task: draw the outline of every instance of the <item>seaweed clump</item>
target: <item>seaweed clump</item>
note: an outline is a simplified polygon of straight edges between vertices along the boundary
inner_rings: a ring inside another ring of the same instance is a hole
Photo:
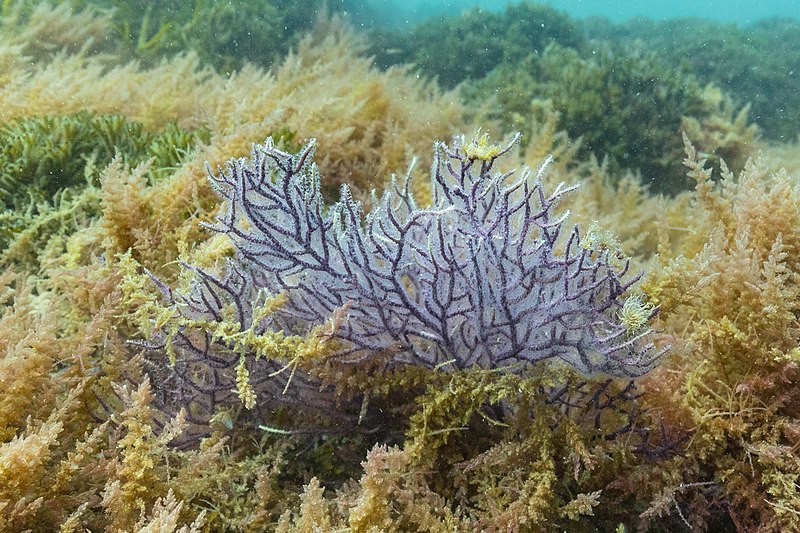
[[[100,209],[99,192],[101,170],[108,166],[116,156],[122,163],[133,166],[147,162],[149,179],[156,180],[169,174],[192,150],[197,142],[209,142],[209,132],[205,127],[190,132],[170,123],[160,132],[145,131],[143,125],[119,115],[81,111],[73,114],[60,116],[32,116],[20,117],[0,125],[0,203],[7,209],[0,217],[3,223],[0,232],[0,248],[3,252],[3,262],[24,260],[39,245],[45,244],[51,235],[62,231],[73,219],[97,217]]]
[[[197,53],[202,63],[228,73],[241,69],[247,62],[269,67],[285,56],[293,46],[297,45],[302,34],[308,31],[323,8],[322,0],[310,0],[302,3],[271,0],[237,0],[226,2],[186,1],[174,0],[140,3],[121,0],[76,0],[71,3],[78,8],[88,7],[110,12],[114,38],[122,49],[134,58],[149,62],[190,49]]]
[[[553,42],[567,47],[580,48],[585,42],[582,30],[565,14],[550,7],[529,2],[520,3],[507,6],[502,13],[489,12],[478,8],[470,10],[459,16],[444,17],[421,23],[409,31],[385,30],[373,32],[369,52],[375,55],[377,64],[384,68],[393,65],[409,63],[419,72],[431,79],[435,78],[442,87],[451,88],[466,80],[480,79],[501,63],[517,63],[529,55],[542,51]]]
[[[759,130],[747,122],[747,108],[737,117],[730,101],[717,89],[702,86],[694,76],[681,69],[670,68],[653,53],[644,50],[621,52],[599,43],[591,57],[585,57],[577,50],[553,44],[538,54],[533,54],[518,62],[501,64],[484,78],[462,87],[465,98],[477,108],[486,107],[489,115],[509,127],[531,131],[544,121],[550,109],[557,114],[557,127],[580,141],[580,154],[608,158],[610,172],[616,174],[622,169],[636,169],[654,192],[674,194],[691,186],[683,170],[679,132],[684,128],[696,136],[702,149],[723,156],[733,168],[741,168],[752,149]]]
[[[60,116],[30,116],[18,118],[0,125],[0,199],[7,208],[18,207],[31,199],[40,200],[50,198],[58,191],[66,188],[84,186],[87,182],[98,185],[98,178],[94,169],[106,167],[117,153],[125,163],[133,166],[152,158],[151,173],[153,180],[165,175],[181,161],[199,139],[208,143],[209,135],[206,129],[191,131],[184,130],[171,123],[161,132],[144,131],[142,124],[114,114],[96,114],[85,110],[73,114]]]
[[[632,40],[639,40],[671,66],[686,69],[704,83],[712,83],[720,87],[740,105],[750,103],[750,117],[762,130],[765,138],[776,141],[793,142],[800,133],[797,126],[800,119],[800,97],[797,90],[797,73],[800,66],[800,23],[785,18],[756,21],[746,27],[699,19],[687,19],[656,21],[637,19],[621,24],[607,24],[595,23],[586,27],[587,33],[613,42],[616,47],[629,47]]]
[[[641,498],[644,486],[653,500],[640,517],[644,525],[666,516],[695,528],[708,528],[713,524],[733,530],[790,531],[800,527],[800,469],[798,407],[800,316],[800,293],[797,288],[800,266],[796,252],[800,244],[800,183],[783,171],[769,172],[760,159],[752,160],[738,176],[726,170],[715,185],[708,162],[686,139],[686,164],[697,187],[687,220],[697,231],[677,244],[660,263],[644,282],[645,293],[661,305],[660,319],[667,334],[674,339],[676,357],[642,382],[647,394],[642,398],[653,424],[661,426],[661,435],[653,435],[654,449],[674,451],[645,468],[636,469],[618,483]]]
[[[744,90],[726,77],[728,64],[704,59],[719,48],[695,50],[683,42],[676,46],[666,46],[663,40],[644,39],[645,33],[598,22],[599,28],[577,22],[549,7],[522,1],[497,14],[476,10],[423,23],[407,31],[382,31],[373,33],[371,50],[380,66],[408,63],[417,71],[447,87],[461,86],[462,96],[479,123],[494,119],[505,133],[518,130],[534,134],[552,111],[557,114],[557,128],[579,143],[579,156],[607,159],[609,173],[618,174],[627,170],[640,173],[652,192],[674,194],[692,187],[681,166],[682,150],[680,131],[687,131],[701,150],[725,159],[729,167],[739,171],[754,150],[761,131],[749,117],[764,117],[762,87],[769,87],[770,101],[792,101],[785,73],[791,70],[792,56],[780,66],[780,85],[762,77],[757,84],[751,74],[736,77],[749,80]],[[748,68],[758,62],[752,53],[736,59]],[[623,35],[642,36],[642,40],[624,40],[608,28],[619,29]],[[705,64],[726,65],[710,74],[702,69]],[[750,103],[751,93],[760,102],[754,115]],[[683,50],[677,57],[690,57],[688,63],[676,59],[675,49]],[[693,39],[704,32],[694,32]]]

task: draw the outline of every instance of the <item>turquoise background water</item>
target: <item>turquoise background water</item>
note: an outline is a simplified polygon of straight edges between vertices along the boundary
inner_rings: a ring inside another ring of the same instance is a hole
[[[694,17],[745,24],[765,18],[778,17],[788,17],[797,18],[800,14],[800,0],[710,0],[702,1],[680,0],[561,0],[547,3],[578,17],[600,15],[616,21],[622,20],[636,16],[642,16],[655,19]],[[502,5],[506,3],[494,3]]]
[[[545,3],[576,17],[602,16],[617,22],[636,17],[645,17],[656,19],[695,17],[746,25],[762,19],[775,17],[800,19],[800,0],[707,0],[703,1],[679,0],[553,0]],[[352,2],[354,14],[372,22],[394,25],[412,24],[431,16],[446,14],[456,15],[471,7],[477,6],[499,12],[509,2],[505,0],[368,0]]]

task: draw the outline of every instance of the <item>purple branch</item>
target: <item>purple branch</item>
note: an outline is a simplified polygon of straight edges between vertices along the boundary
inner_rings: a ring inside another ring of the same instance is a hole
[[[233,159],[211,176],[212,185],[227,206],[212,229],[228,235],[237,251],[222,279],[195,267],[195,284],[182,293],[157,282],[163,295],[189,317],[220,321],[223,307],[232,306],[242,329],[249,329],[259,294],[287,293],[286,305],[258,326],[258,331],[283,330],[287,334],[306,334],[315,326],[323,324],[345,305],[346,316],[332,334],[342,348],[332,359],[356,365],[391,349],[390,365],[417,364],[432,368],[453,359],[452,368],[477,366],[523,372],[528,364],[558,360],[586,375],[637,377],[652,369],[663,352],[654,348],[647,325],[631,332],[619,321],[620,298],[640,277],[625,278],[629,263],[615,270],[608,253],[583,247],[577,227],[565,227],[564,217],[553,213],[560,197],[576,188],[560,186],[548,196],[542,185],[549,159],[534,173],[525,168],[514,181],[512,173],[490,173],[496,159],[508,153],[519,139],[518,135],[494,157],[484,160],[469,155],[461,137],[450,146],[436,143],[431,178],[433,205],[421,210],[410,193],[409,176],[396,180],[366,216],[345,185],[339,201],[330,207],[323,205],[319,175],[313,159],[316,144],[312,141],[296,156],[277,150],[271,141],[254,146],[250,159]],[[209,388],[230,399],[238,356],[220,342],[182,331],[174,341],[178,359],[170,379],[187,381],[176,394],[192,398]],[[296,401],[309,393],[322,405],[319,384],[296,377],[284,396],[285,377],[268,378],[285,363],[252,359],[247,365],[254,382],[275,399]],[[196,401],[207,411],[214,401]]]

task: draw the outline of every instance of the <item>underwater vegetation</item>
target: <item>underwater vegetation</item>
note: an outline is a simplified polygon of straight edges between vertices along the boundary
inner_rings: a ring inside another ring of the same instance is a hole
[[[521,2],[508,5],[501,14],[474,8],[458,16],[442,17],[416,25],[408,31],[380,29],[370,35],[370,53],[375,55],[377,64],[382,67],[398,64],[413,64],[416,70],[437,81],[442,87],[451,88],[468,79],[480,79],[498,65],[504,63],[514,64],[525,59],[529,54],[544,50],[551,42],[572,48],[583,48],[585,38],[579,26],[566,15],[550,7],[528,2]]]
[[[680,70],[667,68],[653,53],[631,51],[621,54],[598,45],[590,59],[585,59],[574,49],[554,44],[520,62],[502,64],[482,79],[463,87],[464,98],[476,108],[491,97],[497,100],[496,110],[488,115],[508,127],[513,125],[526,131],[536,130],[535,123],[544,121],[543,114],[552,109],[558,114],[557,127],[567,132],[571,138],[580,139],[579,154],[586,157],[592,154],[608,159],[614,169],[626,168],[638,170],[654,192],[675,193],[689,187],[682,164],[683,148],[676,133],[683,129],[691,132],[702,149],[723,157],[734,168],[742,168],[759,130],[747,122],[747,110],[736,116],[732,103],[712,87],[702,88],[694,77]]]
[[[15,119],[0,125],[0,202],[5,207],[0,219],[0,251],[3,263],[13,258],[22,259],[30,249],[45,244],[49,235],[64,229],[64,218],[55,214],[51,203],[59,204],[59,211],[70,217],[93,216],[100,210],[99,196],[93,193],[99,184],[99,170],[108,166],[115,157],[126,165],[148,164],[148,178],[154,180],[167,175],[181,162],[197,142],[208,142],[208,130],[203,128],[192,131],[182,130],[172,122],[159,132],[145,132],[141,123],[127,120],[124,116],[81,111],[70,115],[27,116]]]
[[[681,159],[687,183],[667,195],[654,194],[649,178],[590,155],[571,132],[570,103],[592,100],[576,88],[567,99],[533,102],[534,118],[519,120],[502,108],[505,96],[471,98],[419,79],[410,67],[377,68],[367,56],[365,40],[339,19],[322,20],[268,71],[241,57],[241,70],[222,75],[189,49],[132,64],[130,52],[95,40],[113,33],[113,12],[77,11],[66,3],[33,5],[22,18],[6,13],[0,24],[0,129],[14,134],[26,157],[8,158],[0,176],[10,202],[0,223],[9,236],[0,264],[0,531],[200,532],[205,531],[506,531],[794,531],[800,529],[800,180],[797,144],[767,146],[719,86],[691,85],[716,112],[681,117],[673,139],[664,133],[665,157]],[[596,75],[603,60],[625,72],[626,56],[590,59],[560,42],[541,46],[555,77],[560,64]],[[630,69],[658,72],[666,103],[678,83],[659,59],[644,51]],[[605,111],[625,130],[650,111],[623,98]],[[517,73],[497,59],[488,76]],[[520,124],[523,137],[502,135]],[[659,97],[659,83],[641,86]]]
[[[193,146],[197,140],[208,142],[208,130],[185,131],[172,124],[167,125],[164,131],[156,133],[143,131],[142,124],[127,120],[124,116],[109,114],[100,115],[85,111],[65,116],[47,116],[19,118],[0,125],[0,198],[7,208],[13,208],[33,198],[39,200],[51,197],[60,189],[85,185],[92,176],[86,167],[105,168],[117,153],[125,163],[134,166],[151,158],[153,180],[168,173]]]
[[[641,172],[643,181],[655,191],[674,194],[691,186],[683,171],[680,131],[687,130],[701,150],[724,158],[731,169],[741,169],[760,133],[757,125],[764,111],[760,107],[753,125],[749,94],[790,102],[795,98],[791,77],[786,75],[797,58],[775,59],[784,63],[771,75],[786,78],[779,86],[765,79],[752,77],[733,94],[735,82],[722,76],[731,74],[727,63],[739,61],[748,68],[759,62],[755,49],[744,56],[731,49],[731,59],[710,61],[709,53],[729,54],[722,46],[706,48],[705,31],[691,31],[691,40],[677,37],[678,45],[672,46],[675,22],[663,27],[644,24],[623,29],[604,21],[576,22],[557,10],[527,1],[507,6],[501,14],[475,10],[425,23],[407,31],[373,32],[371,49],[380,64],[412,63],[417,71],[449,88],[460,83],[461,92],[479,121],[497,120],[504,132],[537,130],[543,108],[551,108],[558,113],[557,127],[579,142],[581,157],[608,158],[613,167]],[[721,25],[711,34],[732,41]],[[713,74],[700,69],[703,64],[721,65]],[[749,42],[750,34],[740,29],[736,34]],[[686,46],[696,41],[698,51]],[[765,87],[770,87],[768,96],[763,93]],[[682,27],[678,35],[689,32]]]
[[[795,141],[799,133],[797,125],[800,114],[800,96],[796,90],[798,69],[800,65],[800,23],[790,19],[777,19],[757,21],[745,28],[730,24],[715,23],[699,19],[660,21],[637,20],[610,26],[599,21],[587,26],[587,32],[593,37],[607,40],[620,48],[628,48],[632,41],[640,41],[669,65],[686,69],[704,83],[713,83],[732,96],[738,105],[750,104],[750,118],[761,127],[764,136],[769,139],[790,142]]]
[[[301,32],[309,30],[322,6],[319,0],[296,2],[276,0],[239,0],[223,2],[196,0],[189,2],[174,0],[151,2],[130,2],[119,0],[72,0],[52,3],[91,14],[103,13],[112,31],[97,34],[93,42],[87,43],[93,50],[113,51],[125,57],[152,64],[165,57],[192,49],[203,63],[229,73],[239,69],[247,62],[269,67],[288,53],[298,42]],[[3,3],[3,15],[16,19],[18,24],[25,24],[28,19],[40,17],[47,3],[27,0],[12,0]]]

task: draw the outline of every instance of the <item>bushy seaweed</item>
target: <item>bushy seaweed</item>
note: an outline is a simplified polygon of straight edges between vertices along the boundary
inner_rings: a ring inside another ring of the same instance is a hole
[[[457,17],[446,17],[422,23],[408,31],[381,31],[373,33],[371,50],[380,66],[408,62],[419,72],[449,88],[463,82],[462,92],[474,113],[497,120],[505,131],[517,130],[534,131],[543,120],[540,111],[544,106],[558,113],[558,127],[575,139],[581,138],[580,154],[608,158],[613,175],[624,169],[639,171],[654,192],[674,193],[692,186],[683,173],[680,130],[689,130],[701,149],[725,158],[730,167],[740,169],[752,151],[758,131],[749,123],[747,99],[734,100],[711,84],[715,82],[729,90],[731,85],[674,60],[643,40],[622,41],[608,29],[615,26],[601,23],[594,31],[549,7],[526,2],[508,6],[499,14],[475,9]],[[603,40],[588,40],[584,35],[603,36]]]
[[[142,124],[127,119],[123,116],[82,111],[71,115],[22,117],[0,125],[0,203],[6,210],[0,217],[0,262],[18,261],[36,261],[32,255],[38,253],[53,234],[70,234],[76,220],[92,218],[98,214],[100,207],[98,187],[102,170],[116,157],[129,166],[148,162],[148,175],[152,180],[169,174],[190,152],[197,141],[209,141],[209,132],[205,129],[186,131],[171,123],[161,132],[144,131]]]
[[[302,32],[309,30],[324,4],[319,0],[310,0],[303,2],[290,2],[275,0],[239,0],[224,2],[197,0],[189,2],[178,0],[151,2],[129,2],[122,0],[72,0],[75,7],[91,7],[111,11],[115,37],[133,57],[143,60],[153,60],[190,49],[196,52],[203,63],[212,65],[223,72],[231,72],[240,68],[247,62],[269,67],[287,53],[291,47],[297,44]]]
[[[722,102],[713,100],[694,76],[682,70],[669,68],[652,53],[642,50],[616,51],[599,43],[591,56],[583,57],[577,50],[552,44],[539,54],[529,56],[523,61],[502,64],[483,79],[467,85],[462,92],[474,107],[494,98],[498,107],[489,113],[507,127],[516,127],[528,130],[542,118],[538,110],[544,107],[553,109],[558,114],[558,128],[567,131],[571,138],[581,138],[581,154],[610,159],[612,174],[623,168],[640,170],[644,180],[654,191],[674,193],[689,187],[681,164],[682,150],[679,134],[687,119],[707,123],[723,113]],[[727,119],[729,136],[707,149],[719,153],[724,149],[729,163],[737,166],[743,164],[755,134],[745,123],[735,127],[731,116]]]
[[[678,341],[680,357],[644,385],[651,391],[644,403],[653,408],[650,415],[662,425],[661,445],[672,443],[679,454],[633,472],[626,486],[648,486],[654,501],[641,517],[645,523],[656,523],[659,516],[677,515],[693,527],[703,528],[726,522],[738,530],[786,531],[798,528],[800,461],[798,449],[798,340],[800,336],[800,294],[795,283],[800,273],[800,264],[794,251],[800,246],[798,199],[800,194],[798,181],[784,172],[770,173],[759,159],[750,162],[738,176],[726,171],[716,187],[707,160],[686,140],[688,174],[696,182],[696,197],[690,220],[700,232],[686,239],[646,284],[645,291],[671,310],[661,315],[666,331]]]
[[[97,169],[106,167],[118,153],[127,164],[135,165],[153,158],[151,171],[154,178],[165,175],[182,160],[198,139],[208,141],[208,130],[185,131],[172,123],[162,132],[145,132],[142,125],[119,115],[83,112],[62,116],[37,116],[20,118],[0,125],[0,200],[8,208],[19,207],[32,199],[41,200],[50,198],[59,190],[84,185],[88,182],[98,183]]]
[[[463,15],[442,17],[422,23],[409,31],[381,30],[372,34],[370,53],[375,55],[377,64],[384,67],[391,65],[409,63],[428,78],[435,78],[443,87],[450,88],[467,79],[480,79],[502,62],[516,63],[530,55],[541,51],[554,42],[569,47],[579,47],[584,43],[582,31],[568,16],[550,7],[529,2],[507,5],[503,12],[497,13],[476,9],[466,11]]]
[[[587,24],[587,33],[613,42],[617,48],[626,48],[637,39],[671,66],[684,68],[696,76],[703,83],[714,83],[731,95],[740,106],[749,103],[751,107],[751,118],[762,128],[765,138],[793,142],[800,132],[797,125],[800,118],[800,95],[797,90],[797,74],[800,70],[800,23],[787,19],[762,20],[745,27],[699,19],[655,21],[637,19],[623,24]]]

